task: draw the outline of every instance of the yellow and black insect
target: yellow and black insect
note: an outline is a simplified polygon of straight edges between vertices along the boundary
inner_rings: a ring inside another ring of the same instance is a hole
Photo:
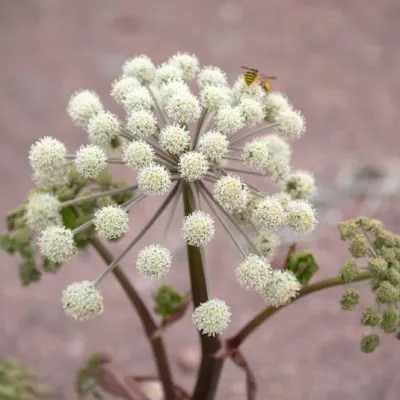
[[[247,86],[250,86],[254,84],[260,84],[260,85],[264,90],[268,92],[272,90],[270,83],[269,84],[268,80],[278,79],[276,77],[272,76],[267,76],[259,73],[259,69],[251,68],[244,66],[241,67],[247,71],[243,73],[243,77],[245,82]]]

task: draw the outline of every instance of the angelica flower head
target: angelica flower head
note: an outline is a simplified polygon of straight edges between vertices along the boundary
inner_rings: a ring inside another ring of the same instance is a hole
[[[75,124],[83,128],[90,144],[80,147],[74,157],[59,140],[47,137],[32,145],[29,158],[37,184],[49,186],[40,190],[58,194],[37,194],[28,200],[24,212],[26,225],[36,233],[40,233],[39,246],[42,255],[53,263],[62,264],[74,255],[77,247],[82,248],[96,235],[113,241],[128,233],[130,214],[137,223],[138,204],[147,210],[152,205],[149,196],[165,196],[146,229],[167,209],[170,214],[167,223],[167,231],[172,225],[179,202],[178,196],[183,195],[185,213],[181,228],[182,241],[189,247],[204,247],[192,252],[203,252],[216,233],[214,217],[220,222],[221,229],[227,230],[243,259],[237,263],[236,275],[241,285],[262,295],[273,305],[283,305],[297,294],[298,283],[288,271],[273,272],[269,262],[279,243],[276,231],[288,227],[296,232],[310,233],[316,224],[315,212],[308,200],[315,186],[312,176],[301,171],[291,172],[291,150],[288,140],[300,137],[305,129],[304,116],[292,106],[284,95],[274,92],[266,93],[258,81],[248,86],[242,75],[230,86],[225,72],[214,66],[201,66],[196,56],[181,51],[156,67],[147,55],[139,55],[126,61],[122,67],[122,75],[111,83],[110,96],[125,110],[125,115],[118,117],[105,110],[96,93],[89,90],[79,91],[72,95],[67,111]],[[67,314],[77,319],[87,319],[100,313],[102,309],[102,298],[96,288],[113,268],[113,263],[94,282],[76,283],[67,288],[64,303]],[[225,331],[230,318],[230,310],[223,301],[214,299],[197,306],[193,315],[193,322],[203,334],[214,335]],[[136,266],[140,274],[152,278],[160,278],[171,270],[171,254],[164,244],[169,237],[166,230],[163,242],[145,247],[138,254]],[[400,272],[391,268],[396,255],[393,249],[380,249],[379,256],[388,260],[385,278],[390,286],[381,283],[376,291],[376,297],[387,304],[398,295]],[[116,168],[125,168],[129,183],[115,181],[113,175]],[[282,192],[276,195],[263,182],[267,177],[280,185]],[[360,253],[359,241],[351,246],[353,252]],[[82,301],[86,292],[92,303]],[[120,259],[130,251],[129,247],[122,251]],[[77,213],[68,219],[70,209]],[[355,274],[347,270],[346,279]],[[137,243],[134,237],[129,243]]]
[[[61,225],[62,221],[60,210],[60,201],[54,196],[47,193],[34,193],[29,199],[26,208],[26,215],[25,213],[26,222],[29,228],[38,233],[50,226],[57,225]]]
[[[192,316],[193,321],[197,328],[201,333],[205,335],[212,336],[223,333],[227,328],[229,324],[231,315],[229,308],[224,301],[217,299],[212,299],[198,306],[195,310]]]
[[[92,282],[86,281],[81,281],[69,285],[62,293],[62,305],[67,316],[73,319],[80,321],[90,320],[101,314],[103,311],[103,298],[99,290],[94,286]]]

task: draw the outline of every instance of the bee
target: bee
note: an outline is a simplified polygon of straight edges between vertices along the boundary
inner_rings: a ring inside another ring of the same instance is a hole
[[[262,74],[260,74],[258,69],[251,68],[244,66],[241,67],[247,71],[243,73],[243,78],[247,86],[250,86],[254,84],[259,84],[264,90],[268,92],[272,90],[271,85],[268,81],[269,80],[277,79],[276,77],[272,76],[266,76]]]

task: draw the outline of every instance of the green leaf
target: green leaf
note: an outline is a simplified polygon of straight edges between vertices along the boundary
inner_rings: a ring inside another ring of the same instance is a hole
[[[165,319],[169,317],[174,314],[176,310],[182,306],[184,302],[184,294],[176,290],[173,286],[167,285],[162,285],[158,290],[155,296],[156,305],[154,309],[155,313],[159,315]]]
[[[71,207],[66,207],[61,210],[61,213],[64,226],[68,229],[75,229],[77,226],[77,216],[75,210]]]
[[[100,364],[104,362],[104,355],[97,353],[89,357],[82,368],[78,371],[75,382],[75,390],[80,397],[86,394],[88,387],[92,387],[96,381],[94,377],[94,371]]]
[[[7,228],[9,231],[13,231],[17,227],[21,226],[21,221],[24,220],[25,210],[25,206],[21,206],[11,211],[7,214],[6,220],[7,224]]]
[[[43,258],[43,262],[42,267],[45,272],[52,273],[56,273],[60,268],[62,264],[52,262],[46,258]]]
[[[40,270],[36,267],[34,260],[25,260],[20,263],[19,268],[19,274],[21,283],[23,286],[27,286],[32,283],[34,282],[38,282],[40,280],[41,274]]]
[[[9,234],[5,233],[1,233],[0,236],[0,247],[5,251],[10,254],[14,254],[16,250],[16,244],[14,240]]]
[[[299,281],[303,285],[307,285],[318,270],[319,268],[314,257],[312,253],[307,251],[292,255],[288,261],[286,266],[287,270],[293,272]]]

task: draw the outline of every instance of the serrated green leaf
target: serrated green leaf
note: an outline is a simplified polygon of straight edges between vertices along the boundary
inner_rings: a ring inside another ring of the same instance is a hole
[[[290,271],[294,273],[299,281],[303,285],[307,285],[318,270],[319,268],[313,255],[311,252],[303,252],[292,255],[288,261],[286,268]]]
[[[184,294],[176,290],[173,286],[167,285],[162,285],[156,293],[155,298],[156,305],[154,310],[156,314],[157,314],[164,318],[167,318],[174,314],[174,312],[182,306],[184,302]]]
[[[62,264],[55,263],[51,261],[46,258],[43,258],[43,262],[42,267],[45,272],[51,273],[55,273],[59,270],[62,265]]]
[[[19,268],[19,275],[21,283],[23,286],[27,286],[32,283],[34,282],[38,282],[40,280],[41,274],[40,270],[36,267],[34,260],[25,260],[20,263]]]
[[[1,233],[0,236],[0,247],[5,251],[10,254],[14,254],[16,250],[16,244],[14,240],[9,234],[5,233]]]

